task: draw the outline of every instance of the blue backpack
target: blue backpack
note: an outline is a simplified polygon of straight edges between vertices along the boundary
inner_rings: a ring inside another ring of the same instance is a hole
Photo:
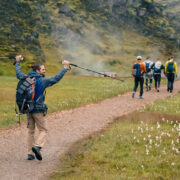
[[[169,62],[167,66],[167,72],[172,73],[175,71],[174,66],[174,62]]]
[[[140,70],[140,65],[142,64],[135,64],[133,68],[134,69],[136,70],[135,77],[139,77],[143,75]]]
[[[149,71],[150,73],[151,68],[150,67],[150,63],[147,62],[145,63],[146,69],[147,74]]]

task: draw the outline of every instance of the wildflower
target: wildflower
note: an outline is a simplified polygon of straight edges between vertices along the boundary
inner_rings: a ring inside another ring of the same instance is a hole
[[[179,143],[179,139],[177,139],[176,142]]]
[[[170,164],[173,166],[176,164],[173,162]]]
[[[173,139],[171,142],[172,146],[174,143]]]
[[[171,136],[168,132],[167,135],[169,138]]]
[[[142,124],[145,122],[141,121],[141,125]]]
[[[141,128],[141,133],[143,133],[143,128]]]
[[[152,144],[152,139],[151,140],[150,138],[149,143]]]
[[[139,139],[137,139],[137,143],[139,143]]]
[[[146,155],[150,154],[149,153],[149,150],[147,148],[146,150]]]
[[[176,124],[174,124],[174,128],[176,128]]]
[[[173,152],[175,149],[173,146],[172,148]]]
[[[171,124],[173,124],[173,121],[171,121]]]
[[[163,123],[165,120],[165,118],[162,118]]]
[[[149,138],[152,136],[149,134],[148,137]]]
[[[168,119],[166,122],[168,123]]]
[[[136,136],[134,136],[134,141],[136,138]]]
[[[157,129],[161,128],[160,127],[160,125],[157,121]]]
[[[140,130],[141,129],[138,125],[138,130]]]
[[[174,132],[174,128],[172,128],[171,131]]]
[[[132,129],[131,131],[133,135],[134,130]]]
[[[160,137],[156,136],[156,140],[160,139],[158,138]]]
[[[143,140],[146,141],[146,138],[144,136]]]
[[[141,168],[144,169],[144,167],[145,166],[141,165]]]

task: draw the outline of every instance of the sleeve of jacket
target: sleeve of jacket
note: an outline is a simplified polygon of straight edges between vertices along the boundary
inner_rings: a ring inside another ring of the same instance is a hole
[[[177,74],[177,64],[178,63],[174,62],[175,73]]]
[[[147,73],[145,72],[147,72],[146,67],[144,63],[142,63],[140,69],[141,67],[141,72]]]
[[[165,73],[167,73],[167,70],[168,60],[165,64]]]
[[[15,63],[15,68],[16,76],[19,80],[27,78],[27,75],[23,73],[22,73],[20,65],[20,63],[18,62]]]
[[[61,71],[58,72],[58,74],[52,77],[48,78],[42,78],[42,84],[44,88],[46,88],[53,85],[61,80],[66,72],[67,72],[67,69],[66,68],[62,68]]]

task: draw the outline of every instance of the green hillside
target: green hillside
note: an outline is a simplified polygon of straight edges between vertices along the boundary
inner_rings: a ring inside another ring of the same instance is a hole
[[[6,56],[12,54],[17,54],[22,53],[25,57],[25,63],[23,63],[23,69],[26,73],[29,69],[26,65],[35,62],[41,62],[45,63],[50,74],[56,72],[60,67],[60,63],[62,59],[67,59],[74,63],[100,71],[116,71],[120,75],[130,75],[130,67],[137,55],[145,56],[150,55],[154,61],[158,57],[165,61],[169,55],[174,55],[179,56],[179,38],[180,26],[178,26],[180,18],[180,3],[176,0],[169,1],[165,0],[86,0],[50,0],[12,0],[6,1],[0,0],[0,15],[0,31],[1,29],[0,37],[1,41],[0,50],[0,56]],[[0,75],[14,75],[14,71],[11,60],[0,60]],[[76,68],[71,71],[74,74],[80,73]]]

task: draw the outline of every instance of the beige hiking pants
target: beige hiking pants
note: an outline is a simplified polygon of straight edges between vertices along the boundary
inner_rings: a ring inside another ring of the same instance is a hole
[[[36,146],[43,147],[44,144],[46,139],[47,132],[46,123],[46,119],[43,114],[44,113],[34,113],[29,115],[29,121],[28,138],[28,154],[33,154],[32,149],[33,146]],[[39,131],[39,134],[36,134],[36,137],[35,134],[35,125]]]

